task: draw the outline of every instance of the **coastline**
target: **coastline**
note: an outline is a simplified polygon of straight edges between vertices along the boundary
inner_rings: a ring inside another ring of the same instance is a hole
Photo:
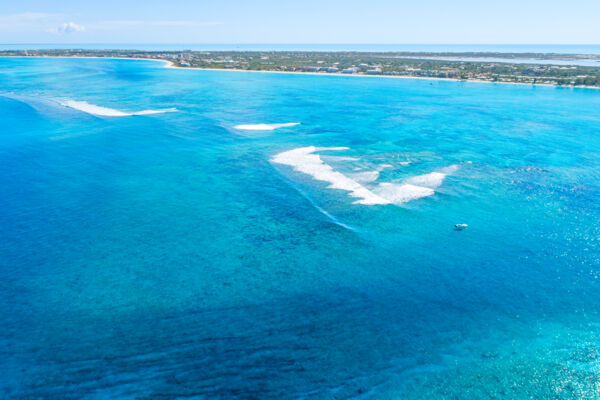
[[[582,85],[578,86],[566,85],[559,85],[543,83],[534,83],[512,82],[492,81],[476,79],[466,79],[427,77],[404,75],[378,75],[356,74],[332,73],[307,72],[297,71],[280,71],[254,70],[215,68],[189,67],[182,67],[175,65],[172,61],[168,60],[155,58],[129,57],[110,57],[88,56],[8,56],[2,55],[1,58],[70,58],[93,59],[134,60],[140,60],[161,62],[166,64],[164,68],[170,68],[184,70],[224,71],[280,74],[303,75],[349,77],[379,78],[400,79],[408,79],[438,81],[486,83],[491,84],[502,84],[532,86],[540,86],[560,88],[583,89],[593,89],[600,90],[599,86],[590,86]]]
[[[533,83],[492,81],[476,79],[463,79],[449,78],[427,77],[404,75],[378,75],[356,74],[332,73],[307,72],[297,71],[278,71],[256,70],[230,69],[191,67],[180,67],[168,60],[146,59],[144,60],[164,61],[168,64],[164,68],[169,68],[185,70],[227,71],[236,72],[268,73],[279,74],[307,75],[322,76],[354,77],[373,78],[406,79],[459,82],[465,83],[470,82],[478,83],[499,84],[521,85],[528,86],[540,86],[562,88],[570,88],[575,89],[579,88],[588,89],[600,89],[598,86],[574,86],[558,85],[542,83]],[[137,59],[135,58],[122,58],[125,59]]]

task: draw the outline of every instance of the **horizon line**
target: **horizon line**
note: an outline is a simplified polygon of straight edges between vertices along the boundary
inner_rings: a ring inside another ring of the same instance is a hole
[[[0,42],[0,45],[70,45],[68,44],[77,45],[81,44],[92,45],[106,44],[115,45],[126,45],[130,44],[143,45],[500,45],[523,46],[528,46],[532,45],[541,46],[563,45],[570,46],[582,45],[587,46],[600,46],[600,43],[440,43],[378,43],[374,42],[364,43],[354,43],[350,42],[338,43],[340,42],[324,43],[296,42],[276,43],[259,42],[253,43],[224,43],[182,42],[5,42]]]

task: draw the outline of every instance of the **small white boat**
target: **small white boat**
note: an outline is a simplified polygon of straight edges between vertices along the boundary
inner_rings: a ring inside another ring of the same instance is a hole
[[[469,225],[462,223],[458,224],[455,224],[454,226],[455,230],[463,230],[469,227],[467,226]]]

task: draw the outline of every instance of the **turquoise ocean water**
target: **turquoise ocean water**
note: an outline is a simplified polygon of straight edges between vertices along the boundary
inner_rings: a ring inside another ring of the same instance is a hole
[[[153,61],[0,58],[0,397],[4,399],[228,399],[600,399],[600,90],[422,80],[180,70]],[[468,223],[468,230],[454,231],[455,223]]]

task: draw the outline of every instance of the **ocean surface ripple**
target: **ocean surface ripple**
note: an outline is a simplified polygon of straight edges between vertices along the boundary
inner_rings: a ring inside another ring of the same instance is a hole
[[[594,90],[457,82],[168,69],[161,63],[140,60],[0,58],[0,399],[597,399],[600,395],[600,92]],[[456,223],[468,224],[468,230],[454,231]]]

